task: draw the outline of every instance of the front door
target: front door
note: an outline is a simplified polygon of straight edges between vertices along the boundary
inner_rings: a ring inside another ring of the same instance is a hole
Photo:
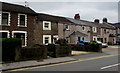
[[[25,46],[25,33],[14,33],[14,38],[20,38],[22,41],[22,45]]]

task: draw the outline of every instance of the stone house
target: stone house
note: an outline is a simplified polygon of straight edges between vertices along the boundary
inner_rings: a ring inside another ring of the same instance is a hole
[[[100,23],[101,31],[101,41],[105,43],[114,44],[116,44],[116,30],[114,26],[110,23],[107,22],[107,18],[103,18],[103,23]]]
[[[21,38],[22,40],[22,46],[30,46],[34,44],[34,34],[33,36],[34,31],[32,30],[34,30],[34,26],[35,20],[36,12],[34,12],[31,8],[19,5],[13,4],[2,2],[1,1],[2,9],[1,11],[0,9],[0,35],[3,35],[0,37],[5,38]]]

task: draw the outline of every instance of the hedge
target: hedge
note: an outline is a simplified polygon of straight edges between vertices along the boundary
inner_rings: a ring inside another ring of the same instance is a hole
[[[21,43],[21,39],[15,38],[0,38],[0,43],[2,43],[2,60],[3,62],[8,61],[15,61],[16,60],[16,56],[19,55],[19,52],[16,51],[20,50],[20,48],[22,44]]]
[[[49,44],[47,48],[48,48],[48,56],[55,57],[61,57],[70,56],[71,54],[71,46],[69,45],[61,45]]]
[[[100,44],[95,44],[87,45],[83,45],[71,44],[72,48],[72,50],[81,51],[96,52],[102,52],[102,45]]]

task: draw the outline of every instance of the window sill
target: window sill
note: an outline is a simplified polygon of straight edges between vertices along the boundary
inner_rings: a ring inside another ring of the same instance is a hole
[[[19,25],[18,27],[26,27],[28,26],[23,26]]]
[[[50,30],[51,32],[51,29],[42,29],[45,30]]]

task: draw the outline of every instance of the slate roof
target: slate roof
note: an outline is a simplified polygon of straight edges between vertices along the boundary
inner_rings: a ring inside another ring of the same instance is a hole
[[[120,22],[118,23],[113,24],[115,27],[120,28]]]
[[[88,36],[88,35],[78,31],[75,31],[71,34],[69,35],[73,35],[82,36]]]
[[[70,24],[75,24],[65,18],[63,17],[50,15],[48,14],[38,13],[37,21],[48,21],[57,22]]]
[[[102,28],[114,29],[116,28],[110,23],[101,23],[100,26]]]
[[[103,23],[105,24],[101,23],[98,23],[100,24],[92,22],[84,20],[80,20],[69,18],[67,18],[67,19],[76,24],[85,26],[89,26],[101,28],[114,29],[115,29],[115,27],[109,23]]]
[[[15,12],[29,14],[35,14],[36,16],[36,12],[33,10],[31,8],[20,5],[12,4],[4,2],[0,2],[2,3],[2,11],[4,11],[8,12],[6,11],[11,12]]]
[[[99,27],[99,24],[98,24],[88,21],[83,20],[79,20],[71,18],[65,18],[67,19],[74,23],[79,25],[88,26]]]

